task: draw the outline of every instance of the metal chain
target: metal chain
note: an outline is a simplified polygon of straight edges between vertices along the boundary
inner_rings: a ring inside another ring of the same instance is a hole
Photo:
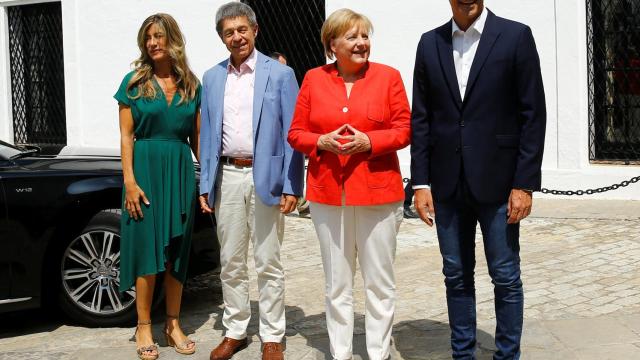
[[[581,190],[559,190],[543,188],[540,191],[545,194],[559,195],[574,196],[591,195],[597,193],[602,193],[608,191],[615,190],[619,188],[628,186],[633,183],[637,183],[640,182],[640,176],[635,176],[628,180],[608,186],[593,189]],[[409,179],[404,177],[403,182],[408,183]]]
[[[636,176],[628,180],[608,186],[593,189],[581,190],[558,190],[542,188],[541,192],[545,194],[574,196],[573,195],[579,196],[586,195],[591,195],[597,193],[602,193],[608,191],[615,190],[622,187],[625,187],[633,183],[636,183],[640,181],[640,176]]]

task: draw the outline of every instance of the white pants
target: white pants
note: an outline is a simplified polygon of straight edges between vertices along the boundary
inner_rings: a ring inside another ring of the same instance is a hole
[[[390,345],[396,294],[393,264],[395,256],[397,233],[402,220],[402,202],[376,206],[333,206],[316,203],[310,203],[311,215],[319,240],[325,276],[326,296],[326,320],[330,343],[330,350],[334,359],[351,359],[354,315],[352,290],[357,258],[360,265],[365,289],[365,321],[367,352],[371,360],[387,359],[390,354]]]
[[[217,222],[217,232],[220,245],[221,280],[225,307],[222,322],[226,329],[226,336],[238,340],[247,337],[246,331],[251,315],[249,296],[249,280],[247,262],[247,256],[250,238],[253,245],[255,266],[258,277],[260,322],[259,327],[260,335],[263,342],[281,342],[285,332],[284,273],[280,255],[280,250],[284,233],[284,218],[279,210],[279,206],[266,206],[255,194],[252,167],[240,168],[230,165],[223,165],[218,178],[215,205],[215,214]]]

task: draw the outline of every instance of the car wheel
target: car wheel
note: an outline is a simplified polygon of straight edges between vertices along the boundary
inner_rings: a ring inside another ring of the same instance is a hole
[[[93,326],[112,326],[130,322],[135,318],[135,292],[134,287],[123,293],[119,293],[120,257],[120,210],[105,210],[94,216],[80,234],[69,242],[60,257],[59,278],[61,282],[59,297],[59,303],[64,312],[75,320],[83,324]]]

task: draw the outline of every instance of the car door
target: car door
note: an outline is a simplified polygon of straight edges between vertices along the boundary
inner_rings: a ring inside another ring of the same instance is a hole
[[[18,160],[15,167],[8,172],[3,180],[7,212],[7,219],[11,238],[10,251],[12,257],[11,268],[12,281],[11,288],[12,298],[31,298],[38,301],[41,295],[43,272],[43,267],[46,259],[44,258],[48,243],[54,231],[52,218],[56,216],[59,209],[58,205],[65,188],[64,178],[52,176],[47,176],[48,171],[39,171],[32,168],[31,160]]]
[[[8,301],[11,297],[11,259],[15,256],[13,244],[11,244],[12,238],[7,213],[7,205],[3,177],[3,170],[6,166],[7,161],[0,158],[0,301]]]

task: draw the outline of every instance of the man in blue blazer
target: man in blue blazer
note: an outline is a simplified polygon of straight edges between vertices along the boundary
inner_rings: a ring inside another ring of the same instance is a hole
[[[546,117],[545,100],[539,59],[530,27],[498,17],[484,7],[483,0],[450,0],[453,16],[451,21],[423,35],[418,45],[414,74],[412,123],[411,168],[416,207],[422,220],[431,226],[435,217],[440,248],[443,260],[453,359],[475,359],[476,324],[474,279],[476,223],[480,224],[488,267],[495,291],[496,332],[495,339],[497,349],[493,359],[519,359],[523,317],[523,290],[520,275],[519,240],[519,221],[530,214],[533,191],[540,189]]]
[[[280,257],[280,248],[283,238],[284,214],[292,212],[303,189],[303,155],[292,150],[286,139],[296,102],[298,87],[293,70],[255,50],[255,41],[258,31],[255,13],[249,6],[240,2],[230,2],[220,7],[216,14],[216,30],[230,53],[230,58],[216,65],[204,74],[201,110],[200,155],[201,164],[200,203],[204,212],[214,213],[217,221],[217,232],[220,243],[221,279],[225,307],[222,322],[226,330],[224,341],[211,352],[210,358],[214,360],[228,359],[247,345],[246,331],[251,315],[248,290],[247,253],[249,241],[253,244],[259,290],[260,334],[263,344],[263,359],[283,359],[281,342],[285,332],[284,273]]]

